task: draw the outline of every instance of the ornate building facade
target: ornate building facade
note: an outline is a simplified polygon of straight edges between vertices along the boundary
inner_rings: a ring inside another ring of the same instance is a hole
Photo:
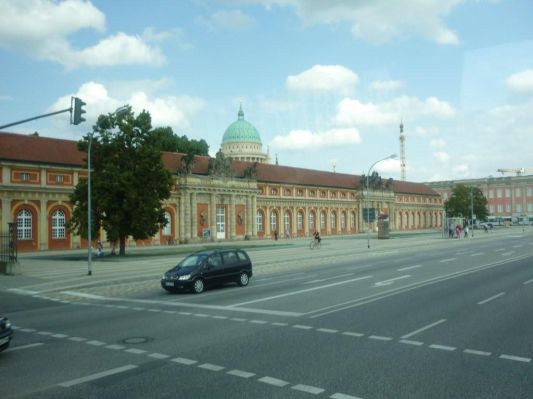
[[[193,162],[184,169],[183,154],[162,152],[164,166],[172,173],[174,182],[170,198],[164,203],[165,215],[168,222],[155,236],[143,241],[130,240],[127,245],[162,245],[175,242],[192,242],[202,240],[270,239],[276,237],[306,237],[318,230],[323,235],[350,235],[366,231],[363,213],[365,208],[373,208],[380,218],[388,218],[392,230],[436,229],[442,227],[443,207],[440,195],[424,184],[399,181],[392,181],[390,185],[372,185],[369,190],[364,189],[360,176],[231,159],[220,151],[215,158],[196,156]],[[86,154],[79,151],[75,141],[0,132],[0,227],[5,231],[9,222],[18,222],[18,247],[20,251],[87,248],[87,241],[67,230],[66,225],[72,214],[73,206],[69,197],[78,182],[87,177],[85,162]],[[103,230],[99,239],[106,242]],[[232,141],[236,145],[248,142]],[[370,224],[370,228],[375,228],[375,222]]]

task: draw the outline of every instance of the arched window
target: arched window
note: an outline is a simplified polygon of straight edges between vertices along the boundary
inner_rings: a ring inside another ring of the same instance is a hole
[[[163,228],[162,233],[163,236],[171,236],[171,214],[167,211],[165,211],[164,216],[165,219],[167,223]]]
[[[309,214],[309,228],[311,231],[315,229],[315,215],[314,211],[311,211]]]
[[[258,210],[257,213],[257,230],[259,231],[263,231],[264,227],[263,226],[263,214],[261,210]]]
[[[291,225],[290,220],[291,216],[289,211],[286,211],[284,215],[284,231],[286,234],[290,234],[291,230]]]
[[[343,231],[346,227],[346,216],[345,212],[341,212],[340,215],[340,226]]]
[[[270,219],[271,228],[271,232],[274,233],[276,230],[277,232],[277,215],[276,211],[272,211]]]
[[[66,235],[65,222],[65,213],[60,209],[56,209],[52,214],[51,220],[52,224],[52,239],[64,239]]]
[[[297,216],[297,230],[301,231],[302,229],[303,231],[303,213],[302,211],[298,211]]]
[[[335,229],[336,229],[336,212],[332,211],[330,215],[330,226],[332,230]]]
[[[31,212],[26,209],[22,209],[17,216],[17,238],[20,240],[32,240],[32,216]]]
[[[323,210],[320,214],[320,229],[322,229],[322,230],[326,228],[326,215],[324,211]]]
[[[351,212],[350,217],[351,221],[350,219],[350,226],[351,228],[355,227],[355,212]]]

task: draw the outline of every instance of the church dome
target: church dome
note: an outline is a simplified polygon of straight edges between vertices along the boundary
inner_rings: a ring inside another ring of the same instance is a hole
[[[226,130],[223,136],[222,145],[231,143],[242,142],[250,142],[254,143],[261,144],[261,139],[259,133],[255,127],[250,123],[244,120],[244,113],[241,106],[238,113],[238,120],[232,123]]]

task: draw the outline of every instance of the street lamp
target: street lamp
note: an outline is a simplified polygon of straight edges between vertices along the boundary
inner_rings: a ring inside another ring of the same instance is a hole
[[[375,165],[381,162],[389,159],[393,159],[397,158],[397,154],[392,154],[388,156],[373,163],[370,167],[367,174],[366,175],[366,189],[367,193],[366,197],[367,213],[367,247],[370,248],[370,222],[369,213],[370,215],[369,208],[369,200],[368,202],[369,196],[369,176],[372,170]]]
[[[92,228],[91,221],[92,223],[91,191],[91,149],[92,145],[93,133],[89,133],[88,156],[88,275],[91,276],[92,274]],[[121,106],[109,115],[119,116],[128,112],[129,108],[126,106]]]

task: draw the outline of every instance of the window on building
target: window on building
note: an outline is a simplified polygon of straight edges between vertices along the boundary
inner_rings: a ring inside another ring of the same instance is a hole
[[[520,197],[522,196],[522,192],[521,188],[516,188],[515,191],[515,195],[516,197]]]
[[[511,212],[511,204],[506,204],[505,209],[507,213]]]
[[[323,210],[320,214],[320,229],[325,229],[326,227],[326,215],[324,211]]]
[[[533,195],[533,187],[528,187],[527,190],[527,195],[528,197],[532,197]]]
[[[528,203],[527,206],[527,211],[529,212],[533,212],[533,203]]]
[[[494,198],[494,190],[489,190],[489,198]]]
[[[510,198],[511,196],[511,191],[508,187],[506,190],[505,188],[505,196],[506,198]]]
[[[297,214],[297,230],[303,230],[303,212],[301,211],[300,210]]]
[[[309,193],[310,198],[311,197],[315,197],[316,196],[316,192],[313,190],[312,189]]]
[[[273,210],[270,216],[270,219],[271,229],[272,235],[276,230],[277,232],[277,224],[278,226],[277,217],[277,213],[274,211]]]
[[[223,207],[218,207],[216,210],[216,229],[217,233],[224,234],[225,232],[225,208]]]
[[[17,215],[17,239],[22,240],[32,240],[32,216],[31,212],[26,209],[22,209]]]
[[[315,215],[314,211],[311,211],[309,214],[309,229],[311,230],[315,230]]]
[[[30,174],[27,172],[22,172],[20,176],[21,181],[26,182],[28,182],[30,179]]]
[[[258,210],[257,213],[257,230],[259,231],[263,231],[263,215],[262,211]]]
[[[350,215],[350,226],[351,228],[355,227],[355,212],[351,212]]]
[[[287,210],[284,214],[284,230],[285,234],[290,234],[291,230],[291,226],[290,221],[291,216],[289,212]]]
[[[336,214],[333,210],[330,215],[330,226],[332,230],[335,229],[336,229]]]
[[[55,183],[62,184],[64,181],[64,176],[62,175],[56,175],[55,178]]]
[[[497,211],[498,213],[502,213],[503,212],[503,208],[502,204],[498,204],[497,207]]]
[[[497,189],[497,198],[502,198],[502,189]]]
[[[62,210],[58,209],[53,212],[52,217],[52,239],[64,239],[66,235],[65,222],[65,214]]]
[[[162,230],[162,235],[166,236],[170,236],[172,234],[171,231],[171,216],[169,212],[167,211],[165,211],[164,216],[166,223]]]
[[[341,212],[340,215],[340,225],[341,229],[345,229],[346,225],[346,216],[345,212]]]
[[[516,212],[521,213],[523,210],[522,204],[516,204]]]
[[[278,193],[277,189],[276,188],[272,188],[271,191],[271,195],[277,195]]]

